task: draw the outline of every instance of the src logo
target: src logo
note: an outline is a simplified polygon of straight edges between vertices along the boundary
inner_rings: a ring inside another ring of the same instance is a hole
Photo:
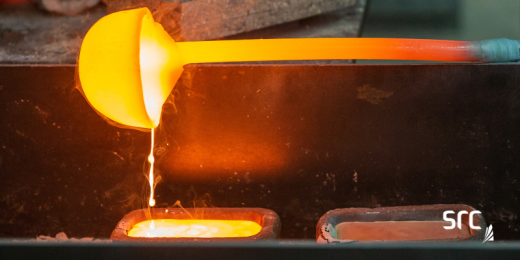
[[[443,215],[443,219],[446,221],[450,222],[453,224],[450,226],[444,226],[443,228],[447,230],[455,229],[456,225],[459,229],[462,229],[461,225],[462,225],[461,220],[463,215],[468,214],[468,212],[464,210],[457,213],[457,219],[452,218],[448,217],[448,214],[455,214],[455,212],[451,210],[447,210],[449,211],[444,211]],[[481,230],[479,229],[482,229],[478,226],[474,226],[473,223],[473,215],[477,214],[481,214],[481,212],[479,211],[471,211],[469,214],[469,225],[471,229]]]

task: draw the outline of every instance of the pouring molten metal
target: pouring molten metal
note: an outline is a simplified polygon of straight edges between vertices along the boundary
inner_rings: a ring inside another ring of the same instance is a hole
[[[79,62],[79,76],[85,97],[96,110],[116,122],[133,127],[152,129],[152,149],[149,157],[150,167],[148,179],[150,186],[149,206],[155,206],[154,194],[153,156],[154,132],[160,121],[162,106],[181,75],[184,64],[195,63],[251,61],[361,59],[427,60],[436,61],[496,62],[520,60],[520,42],[514,40],[502,39],[474,42],[435,40],[401,39],[354,38],[243,40],[229,41],[175,42],[164,30],[162,26],[154,21],[151,13],[146,7],[111,14],[99,20],[89,31],[85,37],[80,51]]]

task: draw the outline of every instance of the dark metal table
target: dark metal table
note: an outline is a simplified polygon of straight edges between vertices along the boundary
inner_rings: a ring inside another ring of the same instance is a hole
[[[205,259],[248,259],[252,260],[279,259],[372,259],[447,259],[517,259],[520,254],[520,243],[490,243],[486,244],[474,243],[403,244],[397,243],[380,244],[322,245],[298,241],[285,241],[282,242],[228,243],[206,243],[178,244],[161,243],[157,244],[137,243],[31,243],[24,242],[16,243],[0,243],[0,259],[7,259],[107,259],[114,260],[121,259],[125,260],[138,259],[188,259],[192,260]]]

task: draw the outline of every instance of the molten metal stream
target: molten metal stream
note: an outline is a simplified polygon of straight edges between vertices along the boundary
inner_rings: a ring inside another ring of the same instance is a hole
[[[151,130],[151,147],[150,156],[149,154],[148,160],[150,164],[149,176],[148,177],[150,187],[150,191],[149,206],[151,207],[155,206],[154,193],[154,167],[154,157],[153,153],[154,149],[154,132],[155,128],[154,128],[152,129]]]

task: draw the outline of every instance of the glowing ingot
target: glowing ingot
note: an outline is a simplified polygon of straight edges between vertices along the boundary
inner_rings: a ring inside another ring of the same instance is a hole
[[[216,237],[249,237],[257,234],[261,230],[261,226],[255,222],[244,220],[213,220],[201,219],[197,220],[193,219],[154,219],[152,225],[152,220],[148,220],[138,223],[129,231],[128,236],[133,237]]]

